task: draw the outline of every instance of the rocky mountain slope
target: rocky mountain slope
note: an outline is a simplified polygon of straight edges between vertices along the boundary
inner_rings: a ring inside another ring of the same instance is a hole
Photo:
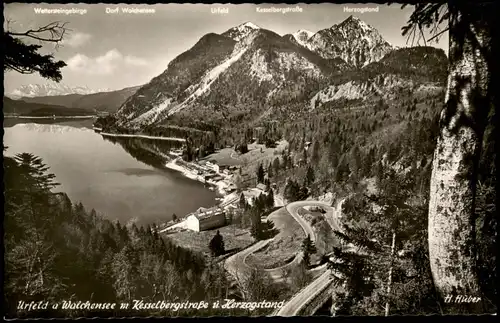
[[[351,16],[339,24],[334,25],[330,28],[321,30],[309,38],[304,42],[304,46],[326,58],[340,57],[348,63],[356,67],[362,67],[370,63],[378,61],[394,48],[385,40],[382,37],[376,29],[370,26],[358,18]]]
[[[230,38],[237,42],[241,40],[253,32],[262,28],[250,22],[246,22],[238,26],[231,28],[222,34],[222,36]]]
[[[172,115],[181,112],[188,113],[194,109],[205,107],[206,113],[222,117],[235,111],[224,111],[225,107],[230,106],[238,111],[242,105],[258,102],[262,103],[271,98],[290,95],[296,97],[303,94],[306,83],[315,83],[324,81],[335,72],[351,68],[341,58],[327,59],[271,31],[260,28],[253,24],[246,23],[229,30],[222,34],[207,34],[193,47],[172,61],[165,72],[140,89],[124,103],[118,112],[121,124],[138,127],[160,122]]]
[[[447,58],[443,50],[430,47],[416,47],[395,50],[383,57],[380,61],[371,63],[360,69],[346,73],[332,82],[332,84],[318,92],[311,98],[310,105],[312,109],[325,103],[341,99],[352,100],[368,100],[375,97],[391,100],[402,94],[415,96],[436,93],[442,90],[447,68],[446,62]]]
[[[171,123],[192,126],[209,123],[221,125],[258,117],[276,106],[284,107],[291,103],[303,102],[305,107],[312,106],[339,99],[360,99],[372,95],[387,96],[396,95],[402,90],[409,92],[440,87],[444,81],[446,57],[443,51],[428,47],[423,48],[395,49],[372,27],[357,18],[351,16],[344,21],[314,34],[304,30],[282,36],[248,22],[232,28],[219,35],[212,33],[205,35],[190,49],[173,60],[164,72],[142,87],[125,101],[116,114],[118,127],[140,129],[157,124]]]

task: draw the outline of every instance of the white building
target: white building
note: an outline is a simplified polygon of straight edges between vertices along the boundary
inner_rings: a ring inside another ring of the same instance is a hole
[[[220,208],[204,209],[206,208],[199,208],[198,210],[187,217],[186,222],[186,228],[190,230],[198,232],[208,230],[226,225],[225,210]]]
[[[209,161],[207,161],[205,165],[209,168],[213,170],[217,173],[219,173],[220,170],[219,165],[216,164]]]

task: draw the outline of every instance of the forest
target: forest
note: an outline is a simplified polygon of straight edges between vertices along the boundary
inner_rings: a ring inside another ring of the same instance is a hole
[[[269,165],[258,165],[257,179],[272,182],[289,201],[315,197],[331,191],[336,202],[344,198],[342,227],[334,232],[341,246],[335,246],[328,266],[336,283],[330,314],[337,315],[447,314],[496,313],[496,173],[497,103],[493,83],[500,74],[494,62],[497,57],[492,24],[497,19],[494,4],[452,3],[442,10],[442,4],[417,4],[403,29],[403,36],[449,21],[450,48],[447,69],[442,66],[431,68],[436,74],[422,68],[421,61],[410,61],[410,51],[402,50],[347,78],[362,80],[373,77],[372,73],[393,73],[434,82],[440,91],[402,91],[393,95],[372,96],[363,100],[330,101],[311,107],[307,100],[319,84],[308,84],[305,79],[287,86],[285,95],[266,106],[257,89],[242,97],[237,106],[229,106],[226,93],[195,117],[189,118],[182,114],[158,128],[148,129],[159,134],[182,135],[188,139],[186,159],[190,159],[201,153],[230,145],[244,149],[254,138],[254,129],[263,128],[258,140],[270,145],[278,139],[285,139],[290,146]],[[262,272],[254,271],[232,286],[219,263],[175,244],[157,233],[154,226],[140,227],[109,221],[102,215],[68,199],[64,193],[53,193],[58,182],[41,159],[28,152],[4,158],[5,264],[4,302],[9,317],[138,316],[137,312],[128,311],[92,313],[73,311],[22,312],[16,308],[19,301],[91,300],[96,302],[176,300],[207,301],[219,300],[229,296],[249,301],[274,300],[291,296],[307,283],[299,274],[291,276],[294,289],[274,285]],[[6,69],[27,73],[32,71],[59,82],[65,62],[53,60],[54,56],[35,53],[41,46],[31,46],[15,39],[16,34],[4,31],[8,52]],[[253,208],[241,203],[243,226],[249,227],[255,239],[262,239],[266,228],[260,224],[260,214],[270,211],[270,202],[261,197]],[[457,294],[482,298],[480,303],[448,303],[447,296]],[[98,126],[124,132],[133,130],[116,128],[114,116],[98,120]],[[181,313],[147,312],[147,316],[196,316],[201,313],[185,311]],[[223,315],[259,315],[263,312],[225,311]],[[415,51],[422,60],[429,54],[440,57],[425,47]],[[29,64],[22,53],[33,55],[37,60]],[[207,63],[197,60],[195,74]],[[202,313],[208,316],[222,314],[213,309]],[[233,84],[233,89],[246,89],[244,84]],[[204,121],[209,114],[215,118],[212,123]],[[311,245],[305,242],[303,248],[313,252]]]
[[[66,194],[52,192],[58,185],[54,176],[40,158],[29,153],[24,153],[11,157],[4,157],[5,177],[4,181],[5,189],[5,266],[4,303],[8,317],[67,317],[165,316],[251,315],[246,309],[211,309],[199,311],[195,310],[140,312],[131,309],[94,311],[50,309],[37,311],[17,310],[18,302],[47,301],[52,303],[66,301],[89,301],[97,303],[131,302],[139,299],[145,302],[166,301],[201,301],[210,302],[227,298],[238,298],[238,292],[231,288],[223,269],[219,263],[208,261],[202,255],[176,245],[167,238],[159,235],[153,226],[141,227],[108,220],[94,210],[88,210],[80,203],[72,203]],[[250,295],[248,300],[261,300],[262,295]],[[263,288],[258,284],[251,284],[257,288]]]

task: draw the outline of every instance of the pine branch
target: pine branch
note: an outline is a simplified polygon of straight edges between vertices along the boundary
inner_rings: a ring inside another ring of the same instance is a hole
[[[436,34],[428,40],[430,42],[435,39],[437,39],[444,33],[448,31],[449,31],[449,27],[446,28],[438,33]]]
[[[418,30],[420,34],[418,39],[423,39],[426,45],[426,41],[424,35],[423,30],[430,28],[434,23],[434,27],[430,30],[436,30],[436,26],[443,22],[449,18],[448,9],[442,14],[443,7],[446,7],[446,2],[438,2],[440,3],[424,4],[419,4],[415,5],[415,9],[411,15],[409,19],[407,24],[402,29],[402,35],[407,37],[407,45],[411,36],[412,39],[411,44],[413,45],[415,42],[415,38]]]
[[[7,34],[11,36],[20,37],[26,37],[34,39],[43,42],[47,42],[58,43],[62,41],[65,33],[70,30],[66,28],[67,22],[62,23],[60,22],[52,22],[37,29],[31,29],[27,31],[23,32],[13,32],[9,31],[5,32]],[[47,33],[47,31],[50,35],[46,37],[40,36],[40,34]]]

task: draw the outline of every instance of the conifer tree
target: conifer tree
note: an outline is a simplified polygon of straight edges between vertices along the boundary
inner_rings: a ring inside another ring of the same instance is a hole
[[[314,243],[311,239],[309,235],[307,235],[307,236],[303,241],[301,246],[301,250],[303,254],[303,259],[304,263],[308,266],[310,265],[310,259],[311,255],[317,252],[317,251],[316,247]]]
[[[225,253],[225,250],[223,238],[218,229],[216,233],[216,234],[211,240],[209,243],[209,248],[213,257],[216,257],[221,255]]]
[[[267,208],[270,209],[274,207],[274,193],[272,188],[270,188],[267,197]]]
[[[305,180],[305,184],[306,186],[310,186],[315,180],[315,176],[313,168],[310,165],[307,169],[306,177]]]
[[[264,178],[265,174],[264,169],[262,164],[259,164],[256,174],[257,178],[257,182],[260,183],[264,183]]]
[[[37,41],[41,43],[53,43],[57,45],[62,41],[66,32],[66,24],[58,22],[53,22],[41,27],[31,29],[25,32],[16,32],[9,30],[4,30],[3,36],[4,62],[4,72],[11,70],[23,74],[32,74],[37,73],[44,78],[57,82],[62,79],[61,69],[67,65],[62,61],[54,61],[54,56],[51,54],[44,55],[38,52],[42,48],[42,44],[30,44],[25,41],[27,39]]]

